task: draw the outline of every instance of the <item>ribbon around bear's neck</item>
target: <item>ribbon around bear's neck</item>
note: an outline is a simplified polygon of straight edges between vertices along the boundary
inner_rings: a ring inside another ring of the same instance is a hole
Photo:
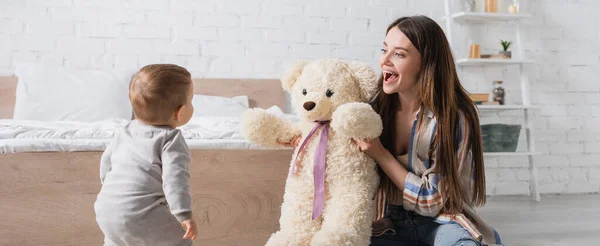
[[[311,137],[316,131],[320,126],[323,126],[321,133],[320,139],[315,154],[313,176],[314,174],[314,194],[312,218],[313,220],[319,217],[323,213],[324,207],[324,196],[325,174],[325,168],[327,144],[328,140],[329,125],[329,121],[319,121],[314,127],[301,144],[297,154],[292,165],[289,175],[294,173],[298,157]]]

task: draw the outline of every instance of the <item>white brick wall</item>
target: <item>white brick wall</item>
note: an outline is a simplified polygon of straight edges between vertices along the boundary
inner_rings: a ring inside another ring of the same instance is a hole
[[[185,66],[197,77],[258,78],[278,78],[285,67],[293,60],[332,57],[367,61],[377,69],[380,44],[387,26],[392,20],[403,15],[424,14],[434,18],[445,28],[441,16],[445,13],[441,0],[327,0],[323,1],[269,0],[233,0],[219,1],[197,0],[0,0],[0,75],[11,75],[15,64],[21,60],[79,68],[110,68],[117,67],[136,68],[149,63],[168,62]],[[526,68],[531,81],[532,103],[546,107],[536,112],[534,121],[538,139],[535,146],[544,154],[533,159],[538,168],[541,193],[576,193],[600,191],[600,34],[600,18],[594,11],[600,9],[600,1],[552,0],[522,0],[523,9],[532,13],[533,17],[524,21],[523,36],[525,55],[539,62]],[[488,190],[491,195],[526,194],[530,185],[526,157],[505,157],[501,158],[486,158]],[[515,39],[512,25],[501,23],[489,25],[454,25],[453,36],[455,55],[460,58],[467,54],[469,40],[480,43],[484,53],[495,52],[500,48],[498,39]],[[458,68],[462,81],[469,91],[490,92],[493,80],[504,80],[507,91],[507,103],[520,103],[520,88],[515,67],[478,67]],[[482,123],[517,123],[523,121],[520,112],[484,112]],[[522,134],[518,150],[523,150],[525,143]],[[480,10],[484,1],[478,0],[477,5]],[[460,0],[455,0],[454,6],[460,6]]]

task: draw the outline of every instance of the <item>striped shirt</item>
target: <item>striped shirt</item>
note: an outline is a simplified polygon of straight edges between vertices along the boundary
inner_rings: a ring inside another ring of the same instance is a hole
[[[500,243],[500,238],[496,231],[487,224],[476,212],[471,200],[473,187],[472,160],[471,153],[467,146],[468,142],[469,131],[466,127],[463,114],[459,118],[459,126],[456,133],[459,138],[459,142],[456,154],[458,161],[458,172],[461,186],[464,192],[463,203],[463,212],[453,216],[439,212],[443,209],[444,199],[443,194],[439,192],[439,175],[435,173],[437,152],[432,145],[432,141],[436,133],[437,120],[430,109],[423,110],[426,115],[421,121],[417,112],[411,131],[407,163],[403,164],[409,172],[404,183],[404,187],[402,191],[387,178],[382,179],[375,198],[376,204],[375,209],[376,221],[382,219],[385,214],[386,204],[401,205],[408,210],[424,216],[434,217],[438,223],[458,223],[464,228],[476,239],[491,245]]]

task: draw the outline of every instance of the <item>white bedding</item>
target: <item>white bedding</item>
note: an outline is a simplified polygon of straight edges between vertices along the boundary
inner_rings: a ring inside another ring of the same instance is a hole
[[[129,122],[126,120],[115,120],[99,122],[72,122],[62,121],[48,122],[4,119],[0,119],[0,153],[37,152],[53,152],[58,151],[62,152],[81,151],[102,151],[110,141],[116,130]],[[180,127],[191,149],[263,149],[253,144],[248,142],[242,138],[239,132],[239,117],[212,117],[193,117],[188,124]],[[285,117],[295,121],[294,115],[280,114]],[[280,113],[271,109],[272,113]]]

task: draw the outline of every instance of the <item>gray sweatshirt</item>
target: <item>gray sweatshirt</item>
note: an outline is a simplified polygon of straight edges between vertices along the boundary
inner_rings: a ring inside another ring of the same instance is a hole
[[[189,179],[190,151],[180,130],[167,127],[153,126],[147,125],[135,120],[128,124],[120,131],[116,133],[114,138],[102,155],[100,167],[100,179],[103,185],[97,199],[97,205],[110,207],[111,214],[121,218],[136,218],[143,217],[148,212],[167,203],[171,213],[180,222],[192,218],[191,199],[189,188]],[[97,216],[111,216],[105,213]]]

